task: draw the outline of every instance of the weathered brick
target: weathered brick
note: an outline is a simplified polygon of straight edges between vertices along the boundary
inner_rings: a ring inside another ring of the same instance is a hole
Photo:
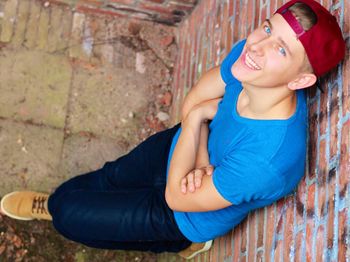
[[[294,261],[303,261],[302,253],[303,247],[302,249],[303,239],[303,232],[301,231],[296,234],[295,249],[295,254]]]
[[[336,170],[334,168],[329,171],[328,176],[328,211],[327,209],[328,213],[327,219],[328,217],[327,224],[327,248],[329,248],[329,249],[333,248],[334,228],[334,216],[335,212],[334,208],[335,186]]]
[[[294,205],[293,207],[294,197],[292,196],[288,196],[286,203],[287,210],[286,211],[286,219],[284,231],[284,235],[283,254],[283,261],[289,261],[291,251],[294,247],[293,239],[294,223],[293,214],[294,216]]]
[[[274,205],[269,205],[271,206],[266,207],[267,217],[265,233],[266,232],[265,240],[266,238],[265,249],[265,261],[271,261],[271,253],[274,247],[272,247],[272,242],[275,232],[274,228],[275,224],[275,216]]]
[[[282,240],[278,240],[276,243],[276,246],[274,252],[274,261],[281,261],[282,257],[283,247],[283,242]]]
[[[306,204],[306,187],[307,189],[306,182],[306,177],[304,176],[302,180],[299,182],[297,192],[295,206],[296,204],[296,225],[300,225],[304,223],[304,220],[303,215]]]
[[[37,48],[41,50],[46,50],[48,47],[48,33],[49,29],[50,13],[50,9],[46,7],[42,7],[41,10],[38,28],[37,43]]]
[[[349,248],[347,241],[347,216],[347,208],[339,212],[338,225],[338,261],[346,261],[347,248]]]
[[[339,188],[340,196],[341,198],[345,197],[345,191],[347,186],[350,182],[350,156],[349,158],[350,152],[350,119],[343,124],[342,130],[341,145],[340,161],[339,166],[340,164],[339,173]]]
[[[29,16],[30,2],[27,0],[21,0],[19,3],[18,12],[16,20],[16,25],[14,35],[12,41],[13,47],[17,47],[21,46],[24,40],[24,38],[26,27],[27,21]]]
[[[218,254],[219,252],[218,261],[224,261],[225,255],[225,237],[220,237],[219,240],[219,247]]]
[[[330,158],[334,157],[337,153],[338,130],[338,127],[337,127],[339,119],[339,105],[338,90],[338,86],[337,84],[333,86],[331,94],[330,107],[331,120],[330,123],[331,127],[330,128]]]
[[[306,261],[312,261],[313,253],[312,246],[313,240],[312,242],[313,233],[315,225],[315,221],[311,218],[309,218],[307,219],[306,228],[306,237],[305,241],[306,247]]]
[[[220,262],[219,261],[219,238],[215,239],[213,246],[210,253],[212,261]]]
[[[248,218],[244,219],[241,225],[242,225],[241,236],[241,245],[240,243],[241,251],[242,253],[246,252],[247,248],[248,250],[247,241],[247,236],[248,222],[247,224],[248,219],[246,219]]]
[[[233,250],[232,251],[233,243],[233,232],[231,231],[224,236],[225,238],[225,248],[224,246],[225,254],[225,259],[226,259],[232,256]]]
[[[257,248],[262,247],[264,244],[264,225],[265,220],[264,217],[265,210],[264,208],[260,208],[257,212],[258,212],[258,220],[257,237]]]
[[[281,234],[283,230],[283,226],[285,218],[284,216],[284,212],[283,210],[285,205],[285,201],[282,197],[282,199],[279,199],[276,203],[276,232],[277,234]]]
[[[308,188],[307,206],[307,215],[308,217],[312,217],[314,215],[315,209],[314,203],[315,205],[315,190],[316,188],[315,183],[312,183]]]
[[[37,1],[32,1],[31,4],[29,19],[27,25],[27,29],[25,34],[24,45],[29,49],[35,47],[37,39],[38,29],[38,25],[40,17],[41,7],[40,3]]]
[[[342,71],[343,89],[342,101],[343,109],[342,107],[343,115],[344,116],[350,112],[350,59],[348,58],[344,60],[343,65]],[[348,47],[346,52],[346,56],[344,57],[349,57],[350,35],[347,39],[347,43]],[[345,9],[349,9],[350,8],[349,5],[344,5],[348,8]],[[346,16],[344,17],[348,17],[350,16]]]
[[[319,173],[318,175],[319,177],[317,185],[318,191],[318,206],[314,207],[317,209],[315,209],[316,213],[319,218],[325,215],[326,213],[325,204],[326,206],[326,182],[328,170],[327,169],[327,163],[323,164],[323,162],[321,162],[323,156],[324,157],[326,153],[325,150],[326,141],[325,140],[321,140],[320,145],[320,158]],[[326,165],[325,167],[322,165]]]
[[[324,247],[325,249],[324,236],[324,229],[323,225],[320,225],[317,230],[316,238],[316,242],[315,261],[324,261],[323,257]]]
[[[315,177],[316,165],[317,143],[317,138],[318,140],[317,131],[318,122],[317,111],[317,103],[312,103],[310,107],[309,108],[309,137],[308,156],[308,160],[309,164],[308,173],[309,178],[311,179]]]
[[[10,42],[14,31],[14,26],[16,19],[16,14],[18,2],[18,0],[9,0],[5,3],[4,10],[4,16],[2,22],[2,28],[0,38],[0,42]]]
[[[234,242],[233,257],[233,261],[238,261],[240,254],[241,246],[240,248],[241,243],[242,229],[241,225],[239,225],[235,227],[234,232]]]
[[[256,216],[257,212],[255,211],[251,213],[251,214],[249,217],[249,234],[248,253],[248,261],[254,261],[254,259],[256,255],[256,248],[255,250],[256,242],[256,236],[255,238],[256,232]]]
[[[328,94],[328,85],[323,85],[324,93],[320,95],[320,109],[319,118],[320,134],[322,135],[326,133],[328,125],[328,105],[329,101]]]

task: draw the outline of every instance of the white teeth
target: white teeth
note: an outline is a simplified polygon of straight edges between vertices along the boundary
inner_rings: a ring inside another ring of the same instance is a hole
[[[246,65],[252,69],[257,70],[261,70],[261,68],[251,59],[247,52],[245,56]]]

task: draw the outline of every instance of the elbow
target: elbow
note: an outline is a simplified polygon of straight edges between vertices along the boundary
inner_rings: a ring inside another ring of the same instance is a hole
[[[165,199],[168,206],[168,207],[174,211],[177,211],[176,203],[174,195],[170,189],[168,188],[170,187],[166,187],[165,194]]]

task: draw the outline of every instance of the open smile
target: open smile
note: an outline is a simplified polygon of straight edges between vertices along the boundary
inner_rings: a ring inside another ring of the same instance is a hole
[[[249,69],[254,70],[261,70],[261,67],[249,56],[248,52],[245,52],[242,57],[242,61]]]

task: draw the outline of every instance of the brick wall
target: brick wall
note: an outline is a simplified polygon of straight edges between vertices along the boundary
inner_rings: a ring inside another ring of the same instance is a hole
[[[214,241],[214,247],[209,254],[203,256],[194,261],[345,261],[350,258],[350,192],[349,188],[350,174],[349,147],[350,108],[349,57],[323,85],[326,93],[309,92],[309,119],[308,156],[306,172],[295,193],[290,195],[267,207],[250,213],[248,217],[230,233]],[[203,73],[215,65],[220,64],[236,41],[246,36],[278,7],[284,1],[266,0],[234,0],[228,1],[206,0],[201,2],[187,19],[180,25],[178,37],[179,49],[178,59],[175,70],[173,91],[174,97],[173,118],[175,123],[179,118],[180,104],[186,94]],[[349,47],[349,16],[350,0],[339,0],[337,1],[322,1],[325,6],[334,13],[340,23]]]
[[[120,17],[125,17],[153,21],[169,25],[176,25],[183,20],[184,17],[190,14],[197,2],[197,0],[52,0],[48,1],[42,0],[44,2],[52,2],[68,4],[79,12],[86,13],[97,13],[108,14]]]

